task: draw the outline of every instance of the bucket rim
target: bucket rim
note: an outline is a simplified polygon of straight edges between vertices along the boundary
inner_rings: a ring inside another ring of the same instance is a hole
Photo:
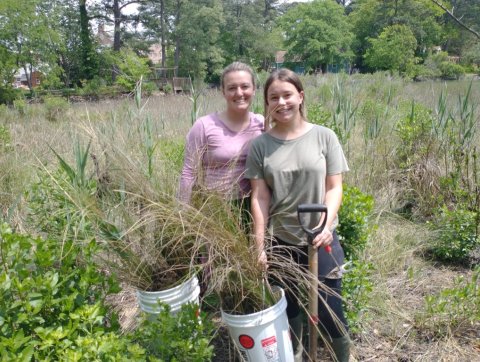
[[[259,326],[265,324],[269,323],[277,318],[285,311],[287,307],[287,303],[284,290],[277,286],[273,286],[272,289],[279,290],[281,294],[279,300],[272,306],[268,308],[258,312],[247,314],[231,314],[221,309],[221,313],[222,319],[227,325],[245,327]]]

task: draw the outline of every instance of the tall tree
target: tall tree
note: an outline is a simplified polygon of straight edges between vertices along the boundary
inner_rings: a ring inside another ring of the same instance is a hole
[[[220,28],[224,21],[221,0],[176,0],[175,9],[174,29],[172,33],[175,43],[175,49],[174,64],[178,67],[180,75],[185,76],[189,75],[202,80],[208,74],[218,74],[222,68],[224,60],[222,49],[218,46],[218,41],[220,33]]]
[[[98,63],[92,39],[91,30],[89,23],[89,19],[87,7],[87,0],[79,0],[78,6],[79,8],[79,15],[80,37],[80,56],[81,54],[80,63],[79,78],[89,80],[93,78],[97,72]]]
[[[338,5],[334,0],[315,0],[309,3],[303,3],[287,11],[279,20],[279,25],[283,30],[285,34],[285,43],[287,47],[287,60],[291,61],[300,59],[305,62],[306,70],[312,70],[320,67],[322,71],[326,71],[327,64],[340,63],[353,59],[353,53],[351,50],[351,44],[353,36],[350,30],[350,24],[342,6]]]
[[[350,21],[355,29],[355,40],[353,46],[354,51],[357,56],[357,67],[364,68],[364,56],[367,50],[372,44],[367,40],[370,38],[377,38],[383,31],[386,27],[397,24],[408,26],[414,34],[417,41],[416,55],[420,57],[424,58],[428,55],[428,51],[433,45],[438,45],[444,34],[443,29],[439,21],[442,12],[432,4],[431,0],[355,0],[348,7]]]
[[[170,41],[173,24],[170,23],[174,16],[173,10],[174,8],[174,0],[151,0],[139,6],[139,19],[144,28],[144,35],[147,40],[152,43],[161,43],[161,63],[162,69],[166,67],[168,45]]]
[[[51,4],[45,0],[3,0],[0,4],[0,46],[3,46],[14,58],[17,69],[22,68],[26,74],[29,88],[32,89],[31,76],[34,69],[50,64],[55,63],[56,56],[52,50],[52,45],[58,42],[58,33],[56,33],[54,27],[50,26],[49,17],[51,9]]]
[[[279,13],[279,1],[275,0],[223,0],[225,19],[225,24],[222,29],[220,43],[226,55],[226,63],[236,60],[242,60],[256,67],[267,69],[269,65],[269,60],[273,59],[275,52],[281,46],[280,37],[274,27],[274,21],[277,17]]]
[[[393,25],[385,28],[378,38],[373,39],[369,39],[371,46],[367,51],[365,55],[366,64],[373,70],[385,70],[396,71],[404,73],[409,69],[407,68],[415,63],[415,50],[417,47],[417,42],[415,36],[408,26],[404,25]]]

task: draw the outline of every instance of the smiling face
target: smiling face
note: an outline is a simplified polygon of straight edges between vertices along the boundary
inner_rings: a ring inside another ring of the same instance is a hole
[[[242,112],[248,111],[253,99],[255,91],[252,76],[248,71],[231,71],[224,75],[222,92],[227,102],[227,111]]]
[[[290,83],[290,82],[277,79],[270,84],[266,93],[267,112],[276,123],[285,123],[297,121],[302,119],[301,107],[304,97],[304,91],[298,91],[294,84]]]

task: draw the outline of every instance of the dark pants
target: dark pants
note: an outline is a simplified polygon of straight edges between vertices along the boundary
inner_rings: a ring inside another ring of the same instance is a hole
[[[338,338],[344,335],[347,329],[348,329],[346,319],[344,315],[341,294],[341,279],[333,279],[323,278],[322,283],[327,287],[339,295],[335,295],[322,289],[319,290],[319,308],[318,312],[320,328],[324,330],[331,338]],[[279,239],[275,239],[272,244],[275,248],[275,252],[280,254],[308,270],[308,247],[295,247]],[[293,279],[280,281],[276,280],[271,280],[272,284],[279,284],[284,288],[287,301],[287,315],[289,319],[297,317],[301,311],[298,299],[298,286]],[[337,238],[335,232],[333,238]]]

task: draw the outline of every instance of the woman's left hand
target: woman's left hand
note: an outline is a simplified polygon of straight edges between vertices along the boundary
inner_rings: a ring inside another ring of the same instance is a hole
[[[314,248],[318,248],[325,247],[331,244],[333,240],[333,235],[331,231],[327,228],[324,229],[324,230],[313,239],[313,243],[312,243]]]

